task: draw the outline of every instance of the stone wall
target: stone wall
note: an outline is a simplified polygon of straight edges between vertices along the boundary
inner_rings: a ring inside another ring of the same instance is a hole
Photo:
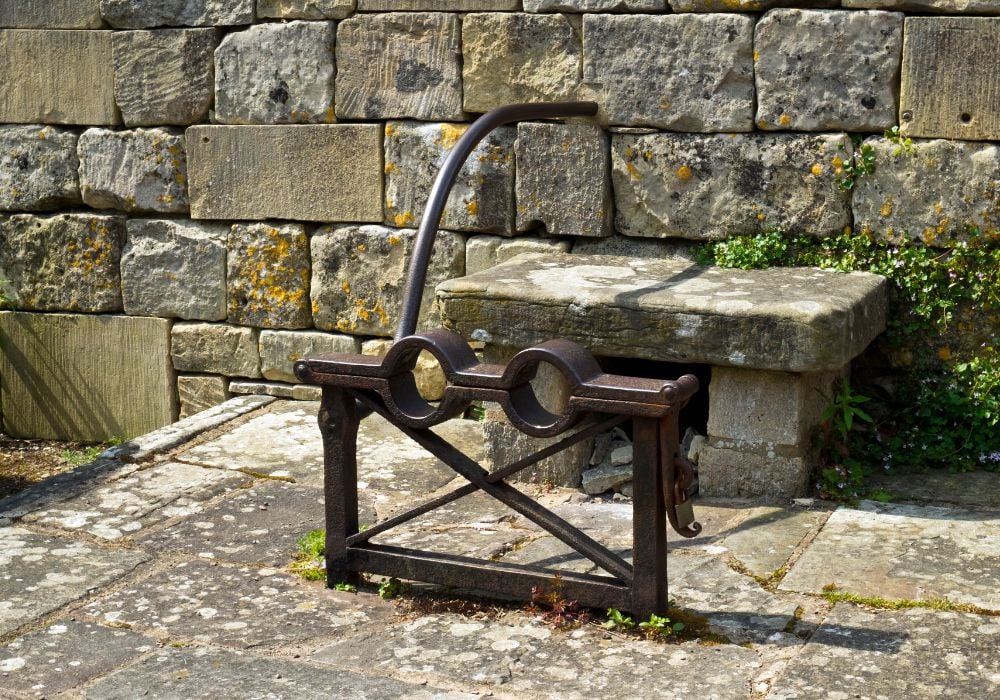
[[[256,0],[8,0],[0,7],[0,287],[10,312],[0,324],[3,391],[24,401],[67,401],[87,390],[88,380],[61,366],[57,379],[69,393],[25,391],[26,366],[43,363],[12,330],[90,313],[117,318],[115,342],[74,334],[76,354],[119,352],[123,372],[153,352],[159,365],[134,376],[168,377],[167,411],[188,415],[237,393],[264,392],[300,397],[314,394],[294,384],[290,363],[304,352],[382,350],[396,323],[402,278],[433,175],[475,114],[509,102],[593,99],[602,105],[598,121],[520,124],[496,131],[478,148],[451,195],[432,262],[428,286],[530,250],[565,250],[657,256],[703,240],[774,229],[823,237],[847,230],[884,239],[910,238],[945,247],[973,228],[997,238],[1000,215],[1000,5],[993,0]],[[851,192],[837,187],[853,151],[849,133],[867,137],[879,156],[879,169]],[[4,400],[8,432],[63,435],[45,410],[36,421],[10,419],[20,406]],[[915,156],[899,157],[881,132],[897,124],[914,140]],[[110,428],[76,432],[95,440],[127,423],[101,418]],[[435,324],[434,296],[427,294],[422,322]],[[50,373],[34,372],[32,382],[45,384]],[[133,413],[130,402],[106,410]]]

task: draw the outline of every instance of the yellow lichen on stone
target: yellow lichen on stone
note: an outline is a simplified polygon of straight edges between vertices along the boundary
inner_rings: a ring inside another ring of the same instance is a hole
[[[939,349],[937,353],[939,359],[946,362],[951,360],[952,354],[949,347],[946,346]]]
[[[626,162],[626,168],[630,175],[634,179],[641,179],[642,175],[639,172],[631,162]]]
[[[759,59],[759,52],[755,50],[754,52],[753,50],[753,61],[758,63]]]
[[[844,163],[840,156],[834,156],[831,160],[831,164],[834,168],[834,173],[837,175],[841,175],[843,171],[843,167]]]
[[[783,114],[779,115],[778,121],[779,125],[785,127],[790,126],[792,119],[788,114]]]
[[[393,124],[387,123],[385,126],[384,133],[385,137],[392,137],[395,133],[395,128]]]
[[[820,177],[823,173],[823,166],[819,163],[814,163],[810,170],[813,176]]]
[[[350,285],[348,281],[344,281],[341,286],[342,289],[345,294],[350,294],[351,290],[351,289]]]
[[[329,106],[325,111],[324,116],[326,123],[334,123],[335,119],[335,115],[333,106]]]
[[[478,211],[478,204],[474,199],[466,204],[466,208],[468,213],[473,216],[477,215]]]
[[[401,244],[401,237],[394,235],[390,235],[388,239],[390,245],[395,246]]]
[[[409,211],[393,216],[396,227],[404,227],[413,223],[414,219],[413,213]],[[363,243],[358,249],[363,251]]]
[[[682,165],[677,169],[676,174],[679,179],[683,181],[687,181],[691,178],[693,174],[691,168],[686,165]]]
[[[879,211],[881,217],[886,218],[892,215],[893,210],[892,197],[889,197],[883,204]]]
[[[466,131],[469,125],[442,123],[439,126],[440,132],[440,136],[433,142],[446,150],[452,149]]]
[[[386,173],[390,173],[394,171],[396,167],[394,163],[390,162],[385,164],[384,168],[384,172]]]

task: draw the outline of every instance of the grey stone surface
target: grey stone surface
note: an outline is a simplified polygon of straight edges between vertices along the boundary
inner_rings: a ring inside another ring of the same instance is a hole
[[[298,552],[296,541],[311,530],[324,529],[323,490],[280,481],[264,480],[250,488],[237,491],[226,498],[205,508],[195,516],[179,521],[164,529],[137,535],[144,545],[160,551],[171,551],[210,560],[283,568],[295,559]],[[364,523],[374,521],[370,504],[359,520]]]
[[[474,13],[464,16],[462,24],[462,73],[464,110],[471,112],[485,112],[502,105],[513,103],[570,101],[576,98],[580,79],[581,41],[579,28],[562,15],[539,15],[515,13]]]
[[[752,131],[754,97],[753,74],[753,21],[749,16],[732,14],[647,16],[584,15],[584,33],[583,94],[591,94],[602,106],[602,117],[610,123],[632,126],[651,126],[670,130],[704,132]]]
[[[180,420],[165,427],[145,434],[102,452],[102,458],[118,460],[125,463],[142,461],[154,455],[171,449],[207,430],[218,427],[223,424],[262,407],[274,400],[270,397],[262,396],[250,396],[230,399],[224,403],[205,410],[198,414]]]
[[[541,223],[549,235],[588,236],[604,237],[611,234],[613,217],[609,154],[610,142],[604,132],[598,126],[521,123],[518,127],[516,153],[518,166],[516,173],[517,227],[521,231]]]
[[[831,8],[840,6],[841,0],[668,0],[671,9],[675,12],[711,12],[715,11],[730,12],[758,12],[777,7],[818,8]]]
[[[331,226],[319,228],[311,238],[312,268],[311,291],[314,323],[317,328],[361,335],[392,336],[397,323],[402,302],[402,291],[416,234],[413,229],[392,229],[380,226]],[[462,274],[465,256],[464,239],[461,235],[443,231],[438,233],[430,258],[418,325],[422,328],[440,325],[440,318],[434,299],[434,285]]]
[[[126,314],[173,317],[189,320],[217,321],[226,319],[226,226],[179,220],[130,219],[127,224],[127,239],[121,259],[122,294]]]
[[[896,153],[899,146],[883,138],[870,138],[866,142],[876,153],[875,173],[857,180],[852,201],[856,228],[880,240],[898,242],[908,239],[946,248],[965,238],[974,228],[987,238],[1000,236],[1000,146],[993,143],[979,143],[939,139],[912,141],[912,154]]]
[[[561,438],[534,438],[523,434],[503,417],[490,415],[483,425],[487,461],[494,470],[525,458],[534,453],[557,442]],[[511,480],[540,485],[553,485],[571,487],[578,487],[591,450],[590,441],[583,441],[516,474]]]
[[[385,199],[384,220],[387,225],[401,227],[420,225],[433,182],[450,152],[469,126],[465,124],[424,124],[412,122],[389,122],[385,131]],[[440,225],[444,229],[512,234],[514,230],[514,189],[515,179],[514,152],[515,128],[502,126],[485,137],[472,153],[461,170],[448,198]]]
[[[171,355],[174,368],[183,372],[205,372],[231,376],[260,377],[260,362],[258,346],[258,331],[250,328],[208,323],[175,323],[171,331]]]
[[[112,208],[134,213],[146,213],[150,212],[174,214],[186,213],[188,209],[186,156],[183,134],[165,129],[140,129],[117,132],[104,129],[89,129],[80,136],[78,147],[80,166],[80,185],[84,203],[99,209]]]
[[[808,445],[813,430],[820,422],[821,415],[832,400],[834,382],[844,373],[830,372],[799,374],[761,371],[724,367],[713,367],[709,392],[709,414],[707,428],[709,438],[720,438],[756,445],[767,444]]]
[[[682,238],[700,240],[721,238],[734,234],[753,234],[775,229],[792,233],[805,233],[818,237],[838,234],[851,224],[850,193],[836,187],[838,163],[850,153],[851,143],[845,134],[801,135],[703,135],[665,134],[613,136],[611,154],[617,229],[628,236]]]
[[[220,36],[214,28],[200,29],[168,29],[152,31],[133,31],[115,32],[113,36],[113,54],[115,77],[115,98],[126,126],[186,125],[207,119],[214,97],[214,70],[213,55]]]
[[[304,226],[299,224],[235,223],[230,230],[227,242],[227,301],[228,319],[230,323],[266,328],[303,328],[311,325],[309,285],[309,241]]]
[[[725,547],[752,575],[766,578],[775,574],[786,564],[806,537],[821,526],[830,513],[825,509],[810,509],[773,506],[759,506],[746,509],[737,525],[730,527],[718,546]],[[695,512],[700,518],[702,509],[696,504]]]
[[[996,650],[1000,640],[1000,625],[990,618],[960,613],[937,613],[927,610],[875,611],[839,603],[800,653],[791,659],[767,697],[776,700],[788,700],[822,696],[872,698],[886,697],[931,698],[989,697],[1000,692],[1000,676],[997,672]]]
[[[733,645],[703,646],[690,642],[679,645],[652,645],[624,639],[610,649],[599,632],[588,626],[566,635],[524,615],[513,613],[500,621],[476,620],[449,614],[422,616],[398,628],[393,638],[377,630],[322,649],[311,658],[338,668],[348,668],[362,662],[374,670],[392,669],[434,680],[457,676],[484,687],[500,685],[503,691],[517,697],[557,698],[568,700],[599,697],[648,695],[650,679],[655,677],[657,687],[668,688],[677,697],[709,696],[722,699],[746,697],[743,680],[751,675],[756,653]],[[600,668],[596,674],[585,671]]]
[[[256,0],[256,13],[258,18],[303,19],[311,20],[332,19],[343,19],[354,13],[356,0]]]
[[[228,388],[232,394],[264,395],[269,397],[282,398],[305,401],[320,401],[323,392],[320,387],[272,382],[237,380],[231,380]]]
[[[899,119],[910,136],[979,140],[1000,140],[1000,95],[993,88],[995,81],[995,67],[1000,59],[1000,17],[907,17],[905,24]]]
[[[100,0],[102,16],[112,27],[137,29],[164,26],[218,26],[251,24],[254,19],[254,0]]]
[[[524,12],[564,12],[569,13],[626,11],[631,12],[653,12],[662,11],[667,8],[667,0],[524,0]]]
[[[108,458],[103,453],[92,462],[33,484],[0,501],[0,525],[5,526],[39,508],[49,507],[80,495],[96,485],[105,483],[128,476],[139,469],[137,465],[124,463]]]
[[[119,264],[125,237],[125,218],[116,216],[81,214],[65,214],[42,217],[24,214],[0,220],[0,275],[6,280],[2,283],[4,292],[16,308],[34,311],[79,311],[91,313],[113,312],[122,310],[121,284]]]
[[[177,377],[177,388],[179,408],[179,418],[183,419],[225,402],[231,397],[228,387],[228,381],[225,377],[210,375],[182,375]]]
[[[346,635],[391,613],[390,603],[377,604],[373,599],[327,589],[317,584],[311,585],[292,575],[277,569],[248,566],[233,568],[206,561],[190,561],[177,564],[157,574],[95,600],[81,610],[83,617],[149,634],[163,640],[186,640],[226,647],[274,650],[290,647],[298,652],[302,645],[316,646],[321,638]]]
[[[0,126],[0,211],[43,211],[81,203],[77,171],[79,164],[76,151],[78,135],[71,131],[41,125],[37,126]]]
[[[926,504],[935,503],[944,503],[968,506],[981,506],[1000,510],[1000,473],[983,471],[951,473],[945,470],[932,470],[914,473],[904,469],[896,473],[876,473],[872,475],[870,483],[872,488],[888,491],[896,501],[908,501]]]
[[[593,495],[599,494],[622,485],[632,480],[633,471],[631,463],[622,465],[604,465],[585,470],[582,474],[582,488],[584,492]]]
[[[5,89],[0,92],[0,122],[25,123],[112,125],[120,123],[120,115],[114,101],[114,80],[112,56],[112,32],[83,30],[0,29],[0,75],[5,76]]]
[[[0,318],[0,343],[5,348],[0,358],[0,379],[5,433],[12,436],[95,442],[140,435],[172,422],[176,416],[173,369],[169,366],[169,323],[161,319],[98,315],[1,313]]]
[[[761,129],[880,131],[896,123],[900,60],[903,37],[903,14],[874,11],[847,12],[819,10],[777,9],[767,13],[756,25],[754,42],[757,103],[756,124]]]
[[[5,690],[12,693],[22,693],[27,697],[61,693],[86,682],[110,673],[135,658],[156,648],[153,640],[126,630],[110,629],[99,625],[68,621],[54,624],[16,639],[0,650],[0,663]]]
[[[228,34],[222,41],[215,53],[215,122],[234,124],[325,123],[334,122],[334,47],[335,31],[333,22],[293,21],[289,23],[266,23]]]
[[[261,371],[264,378],[288,382],[297,382],[293,370],[293,363],[301,358],[328,353],[339,353],[358,354],[361,349],[361,340],[350,336],[313,331],[279,331],[263,330],[259,339],[259,347],[261,359]]]
[[[221,687],[237,697],[286,699],[297,698],[350,698],[358,700],[379,700],[390,697],[402,700],[473,700],[478,695],[436,689],[423,683],[415,684],[365,675],[352,671],[332,674],[326,669],[299,662],[207,647],[183,649],[166,649],[150,656],[88,689],[87,698],[110,700],[129,700],[154,688],[160,697],[210,700],[217,697]]]
[[[187,129],[192,217],[207,219],[261,219],[270,218],[312,221],[382,221],[382,161],[381,154],[382,126],[373,124],[339,125],[237,126],[198,126]]]
[[[689,240],[681,239],[652,239],[632,238],[616,234],[607,238],[587,239],[577,239],[573,241],[572,250],[573,254],[592,255],[608,255],[659,259],[664,258],[679,257],[694,261],[698,258],[697,249],[701,245]]]
[[[999,512],[936,507],[884,504],[862,501],[859,509],[841,508],[834,512],[816,539],[792,568],[781,584],[781,590],[819,592],[830,582],[842,590],[864,596],[892,599],[946,598],[957,603],[966,603],[993,610],[1000,610],[1000,539],[996,535],[1000,520]]]
[[[681,259],[648,260],[560,254],[537,260],[523,256],[487,271],[438,285],[438,295],[446,325],[467,336],[522,348],[558,336],[581,342],[597,355],[641,358],[790,371],[817,371],[839,368],[864,349],[885,326],[885,279],[866,273],[841,273],[803,268],[789,268],[745,271],[701,267]]]
[[[420,11],[462,12],[503,11],[518,11],[521,3],[517,0],[357,0],[358,12]]]
[[[570,240],[551,240],[520,236],[508,239],[497,236],[474,236],[467,239],[466,246],[465,273],[470,274],[484,270],[523,254],[534,253],[544,255],[549,253],[568,252],[570,248]]]
[[[418,393],[427,401],[436,401],[442,398],[447,382],[438,362],[431,353],[422,350],[412,371]],[[362,342],[361,354],[372,356],[382,356],[386,354],[394,342],[389,339],[377,339]]]
[[[99,29],[103,24],[100,12],[99,0],[8,0],[0,9],[0,27],[36,29]]]
[[[41,508],[25,516],[21,521],[77,532],[83,532],[102,539],[115,540],[130,537],[141,530],[171,518],[191,516],[201,511],[204,501],[241,485],[246,479],[240,475],[220,470],[207,469],[175,462],[167,462],[92,489],[85,493],[48,508]]]
[[[953,14],[966,14],[983,15],[1000,14],[1000,7],[992,0],[841,0],[842,7],[853,9],[867,9],[900,10],[915,12],[929,12]]]
[[[339,23],[337,30],[336,60],[338,69],[336,81],[336,117],[349,119],[406,118],[429,120],[462,119],[462,85],[459,19],[457,15],[444,13],[392,13],[358,15]]]
[[[146,554],[136,551],[112,550],[100,546],[32,532],[19,527],[0,527],[0,564],[3,572],[0,576],[0,634],[5,635],[43,615],[84,596],[95,588],[119,579],[150,558]]]
[[[762,496],[791,498],[806,496],[810,491],[810,479],[817,461],[809,454],[808,445],[795,445],[789,446],[770,443],[746,442],[741,440],[713,439],[700,448],[698,465],[699,473],[699,492],[707,496],[735,497],[758,497]]]

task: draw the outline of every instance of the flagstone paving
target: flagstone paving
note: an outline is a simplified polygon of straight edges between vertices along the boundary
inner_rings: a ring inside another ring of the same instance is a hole
[[[243,397],[103,453],[98,461],[0,501],[0,698],[13,698],[327,698],[457,700],[488,695],[498,698],[696,698],[743,699],[1000,697],[1000,474],[955,475],[973,488],[958,492],[938,473],[922,488],[916,474],[888,489],[905,503],[862,502],[854,509],[808,499],[794,503],[697,499],[695,509],[704,531],[695,539],[669,538],[668,575],[673,614],[689,625],[678,639],[659,642],[600,627],[604,611],[593,611],[597,621],[563,631],[544,619],[541,610],[451,591],[420,597],[433,588],[422,584],[395,602],[380,599],[373,584],[339,591],[289,572],[301,536],[324,525],[321,452],[315,404]],[[572,571],[596,572],[597,568],[525,518],[478,492],[375,537],[375,541],[519,563],[542,563]],[[370,417],[359,430],[359,523],[369,526],[465,483],[378,417]],[[631,503],[521,485],[548,507],[627,559],[631,558]],[[483,457],[480,424],[457,420],[437,429],[475,460]]]

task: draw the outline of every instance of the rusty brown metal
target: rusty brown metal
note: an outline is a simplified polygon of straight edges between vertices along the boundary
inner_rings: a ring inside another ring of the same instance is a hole
[[[664,614],[667,602],[666,553],[666,522],[686,538],[697,535],[702,528],[692,518],[688,493],[695,473],[679,452],[678,414],[699,387],[693,374],[671,381],[606,374],[586,348],[566,340],[552,340],[520,352],[505,366],[480,363],[464,339],[449,330],[437,329],[399,339],[382,359],[358,355],[326,355],[299,360],[294,367],[299,380],[324,387],[319,423],[324,442],[328,584],[356,581],[360,572],[395,576],[530,599],[532,586],[558,584],[563,595],[593,607],[616,607],[645,617],[652,613]],[[631,417],[634,427],[633,559],[632,564],[504,481],[516,472]],[[581,576],[538,567],[504,564],[376,544],[370,540],[386,531],[479,489],[510,507],[610,574]],[[358,529],[356,446],[360,407],[377,412],[467,480],[468,484],[359,533]],[[531,456],[489,472],[435,433],[431,428],[464,412],[473,401],[496,401],[514,426],[534,437],[566,437]],[[437,406],[424,400],[417,391],[413,370],[422,350],[437,358],[448,384]],[[530,383],[543,363],[555,368],[563,378],[568,398],[558,411],[548,410],[536,397]],[[572,432],[587,416],[597,419]]]

